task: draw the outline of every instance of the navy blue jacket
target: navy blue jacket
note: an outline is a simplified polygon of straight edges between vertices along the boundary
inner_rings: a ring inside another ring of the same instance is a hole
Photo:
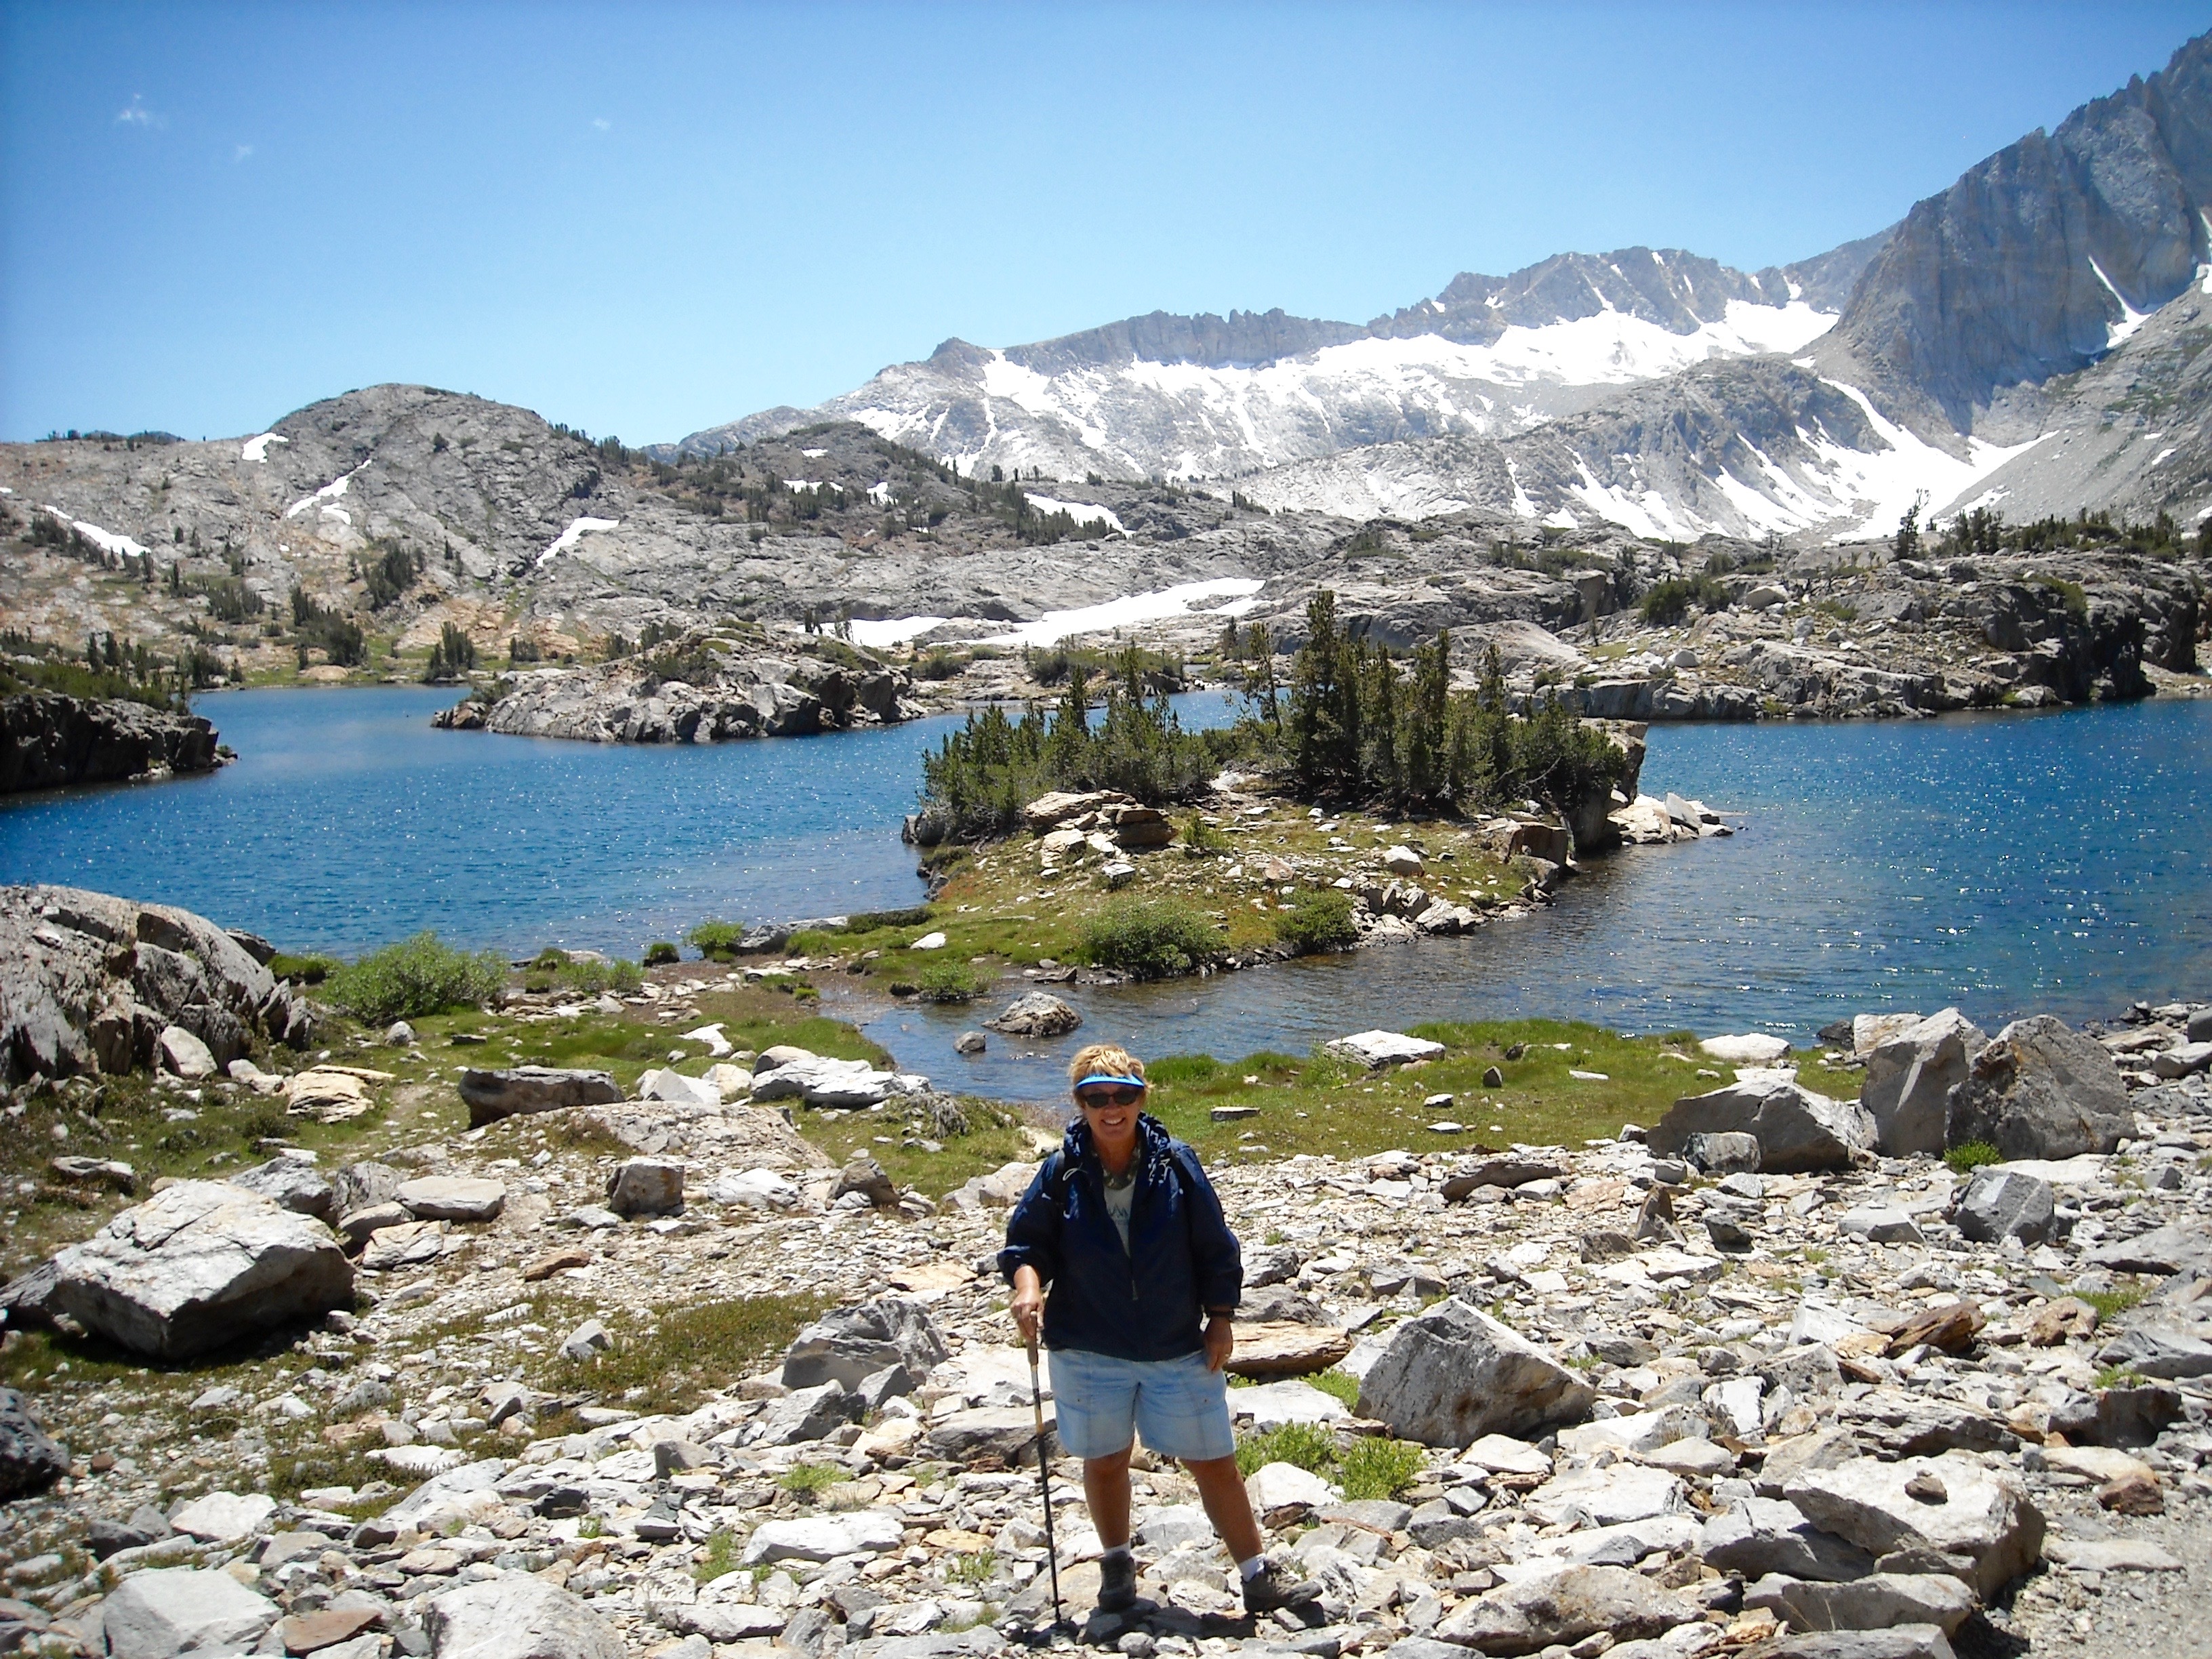
[[[1033,1267],[1048,1287],[1042,1321],[1045,1346],[1140,1361],[1174,1359],[1203,1349],[1202,1309],[1237,1305],[1243,1285],[1241,1251],[1192,1147],[1172,1139],[1157,1118],[1139,1114],[1129,1247],[1126,1249],[1104,1202],[1103,1172],[1086,1122],[1070,1127],[1060,1150],[1047,1158],[1011,1217],[999,1267],[1009,1282],[1021,1266]]]

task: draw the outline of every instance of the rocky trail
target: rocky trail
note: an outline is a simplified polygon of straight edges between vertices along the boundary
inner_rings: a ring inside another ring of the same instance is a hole
[[[1859,1102],[1804,1089],[1773,1038],[1711,1038],[1701,1057],[1720,1085],[1593,1141],[1215,1163],[1247,1264],[1233,1407],[1269,1546],[1325,1588],[1311,1620],[1249,1620],[1187,1477],[1139,1458],[1139,1607],[1127,1617],[1094,1614],[1096,1544],[1071,1461],[1053,1480],[1067,1630],[1052,1628],[1026,1374],[991,1263],[1025,1159],[929,1197],[884,1172],[893,1153],[952,1134],[963,1103],[896,1071],[787,1046],[727,1053],[703,1076],[459,1065],[450,1084],[466,1111],[430,1140],[396,1115],[319,1157],[298,1146],[219,1179],[163,1180],[6,1291],[0,1510],[0,1649],[163,1659],[184,1652],[936,1659],[1048,1643],[1148,1654],[1776,1656],[2201,1652],[2212,1559],[2212,1009],[2177,1004],[2085,1032],[2039,1018],[1986,1036],[1954,1015],[1869,1017],[1825,1034]],[[163,1094],[205,1105],[226,1088],[310,1101],[339,1061],[262,1048],[228,1070],[165,1030]],[[1339,1047],[1378,1084],[1449,1061],[1432,1044],[1375,1032]],[[674,1031],[696,1013],[704,980],[638,999]],[[74,1180],[131,1182],[127,1166],[65,1153]],[[826,1121],[861,1132],[842,1167],[817,1145]]]

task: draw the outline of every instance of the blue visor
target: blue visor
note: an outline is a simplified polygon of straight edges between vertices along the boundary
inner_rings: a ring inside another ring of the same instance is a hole
[[[1147,1085],[1144,1079],[1122,1075],[1095,1074],[1083,1077],[1073,1086],[1078,1091],[1089,1085],[1099,1084],[1115,1085],[1146,1089]]]

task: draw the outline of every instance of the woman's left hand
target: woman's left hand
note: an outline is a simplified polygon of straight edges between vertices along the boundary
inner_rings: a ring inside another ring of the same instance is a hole
[[[1234,1350],[1234,1331],[1232,1320],[1226,1316],[1216,1315],[1210,1316],[1204,1330],[1204,1350],[1207,1369],[1212,1372],[1222,1370]]]

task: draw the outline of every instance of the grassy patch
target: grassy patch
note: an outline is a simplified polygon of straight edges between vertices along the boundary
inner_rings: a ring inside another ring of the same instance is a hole
[[[1446,1053],[1431,1061],[1373,1073],[1319,1051],[1305,1060],[1265,1053],[1224,1063],[1205,1055],[1167,1057],[1149,1065],[1152,1111],[1210,1158],[1280,1158],[1297,1153],[1354,1157],[1399,1148],[1419,1152],[1498,1148],[1514,1141],[1569,1146],[1616,1134],[1624,1122],[1653,1123],[1680,1097],[1719,1085],[1698,1071],[1719,1072],[1683,1036],[1630,1037],[1575,1022],[1523,1021],[1413,1025],[1412,1033],[1445,1044]],[[1257,1106],[1256,1119],[1216,1124],[1211,1112],[1225,1104]],[[1450,1138],[1430,1133],[1425,1126],[1441,1117],[1464,1123],[1467,1133]],[[1486,1087],[1481,1079],[1495,1065],[1504,1079],[1502,1088]],[[1430,1108],[1425,1101],[1441,1092],[1454,1096],[1450,1107]],[[1572,1077],[1575,1071],[1598,1073],[1596,1079]]]
[[[965,1128],[913,1115],[896,1098],[878,1109],[834,1115],[800,1107],[793,1115],[800,1134],[841,1165],[859,1152],[873,1157],[895,1183],[938,1199],[975,1176],[990,1173],[1008,1163],[1031,1156],[1013,1113],[987,1102],[963,1097],[957,1104]],[[939,1148],[933,1152],[920,1143],[926,1141]]]
[[[2146,1289],[2139,1283],[2130,1282],[2115,1286],[2110,1291],[2077,1292],[2081,1299],[2097,1310],[2100,1322],[2106,1322],[2141,1304],[2146,1297]]]
[[[850,1472],[836,1464],[812,1464],[802,1462],[794,1466],[781,1477],[777,1484],[785,1491],[799,1498],[801,1502],[811,1504],[829,1487],[851,1480]]]
[[[1304,1380],[1310,1385],[1338,1400],[1350,1409],[1356,1409],[1360,1387],[1359,1379],[1345,1371],[1334,1370],[1308,1376]]]
[[[555,1361],[552,1386],[563,1392],[587,1392],[649,1412],[689,1412],[711,1390],[731,1386],[788,1346],[800,1328],[828,1309],[830,1298],[817,1295],[766,1295],[646,1310],[611,1327],[611,1346],[590,1359]]]

